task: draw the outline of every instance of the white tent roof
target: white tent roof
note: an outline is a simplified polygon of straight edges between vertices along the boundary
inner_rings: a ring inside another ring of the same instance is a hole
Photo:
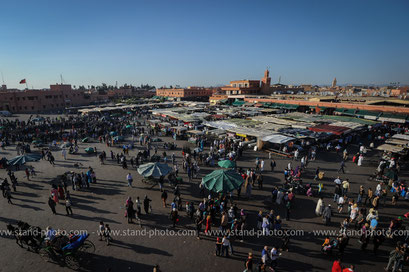
[[[286,143],[290,141],[295,139],[295,138],[287,136],[286,136],[279,134],[272,134],[274,135],[269,135],[262,138],[262,141],[267,141],[272,143],[281,144]]]
[[[393,138],[405,140],[408,140],[409,142],[409,135],[407,134],[396,134],[391,137]]]
[[[400,147],[395,145],[385,144],[382,145],[376,148],[378,149],[378,150],[391,152],[395,153],[399,153],[403,151],[404,149],[404,147]]]
[[[409,145],[409,140],[405,140],[396,138],[392,138],[387,140],[384,142],[388,144],[401,145]]]

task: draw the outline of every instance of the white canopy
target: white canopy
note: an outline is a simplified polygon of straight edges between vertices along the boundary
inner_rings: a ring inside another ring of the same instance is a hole
[[[216,129],[212,130],[208,130],[208,133],[215,134],[213,135],[218,135],[225,134],[226,132],[225,130],[221,129]]]
[[[396,134],[391,137],[393,138],[400,139],[409,141],[409,135],[407,134]]]
[[[287,136],[286,136],[279,134],[275,134],[267,136],[266,136],[262,138],[262,141],[267,141],[272,143],[281,144],[286,143],[290,141],[295,139],[295,138]]]
[[[396,138],[392,138],[387,140],[384,142],[388,144],[401,145],[409,145],[409,140],[405,140]]]
[[[402,152],[404,149],[404,147],[400,147],[395,145],[385,144],[382,145],[376,148],[379,150],[384,151],[390,152],[397,153],[398,153]]]

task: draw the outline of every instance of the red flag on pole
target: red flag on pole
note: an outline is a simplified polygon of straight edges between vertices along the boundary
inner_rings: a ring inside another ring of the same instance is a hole
[[[26,83],[26,79],[22,79],[19,83],[21,84],[25,84]]]

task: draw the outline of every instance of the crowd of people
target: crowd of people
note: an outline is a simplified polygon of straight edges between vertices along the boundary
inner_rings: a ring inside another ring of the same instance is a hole
[[[218,161],[229,160],[236,164],[244,160],[243,153],[245,149],[243,140],[227,137],[216,138],[201,134],[194,136],[193,147],[184,146],[179,154],[174,143],[162,145],[155,143],[162,134],[176,138],[177,133],[168,129],[163,130],[159,125],[149,124],[150,115],[146,113],[137,113],[128,117],[111,119],[94,115],[80,116],[70,116],[66,118],[45,119],[41,122],[31,120],[25,121],[1,121],[4,128],[1,135],[2,147],[7,148],[15,143],[17,154],[31,153],[30,142],[42,143],[41,158],[54,166],[55,158],[52,150],[60,142],[70,143],[69,155],[79,151],[79,142],[86,143],[91,138],[106,146],[107,151],[93,147],[93,152],[101,164],[106,164],[109,159],[111,164],[116,164],[127,170],[126,180],[128,187],[133,187],[134,175],[132,171],[145,162],[154,161],[172,165],[172,170],[167,179],[161,176],[158,180],[163,208],[168,208],[167,200],[173,189],[173,197],[170,202],[169,221],[172,228],[181,227],[181,216],[186,215],[185,225],[192,224],[196,227],[197,238],[210,237],[216,242],[215,255],[228,257],[235,254],[234,247],[236,240],[245,241],[244,230],[253,228],[261,231],[263,236],[268,236],[271,230],[282,230],[284,218],[288,227],[295,207],[299,210],[302,205],[297,194],[318,199],[314,213],[322,219],[325,226],[339,226],[339,236],[326,237],[320,248],[323,254],[330,255],[336,251],[342,257],[350,241],[349,230],[360,230],[360,249],[364,251],[372,240],[374,254],[378,254],[378,249],[386,239],[393,239],[397,246],[391,254],[386,269],[396,271],[407,263],[407,237],[397,236],[394,231],[404,228],[403,217],[399,216],[391,220],[386,237],[379,224],[383,206],[396,205],[401,199],[409,200],[409,191],[405,182],[398,178],[402,162],[400,156],[385,153],[380,159],[373,178],[376,182],[372,188],[359,180],[350,180],[344,176],[350,167],[365,165],[368,152],[391,135],[392,127],[384,126],[370,129],[365,133],[358,133],[324,142],[302,140],[299,146],[292,144],[284,145],[281,150],[289,159],[284,169],[278,169],[273,152],[257,157],[253,167],[232,167],[243,177],[243,185],[237,189],[235,196],[233,191],[219,194],[208,192],[200,182],[201,168],[215,167]],[[74,204],[69,191],[92,190],[91,186],[97,186],[97,177],[94,168],[90,167],[83,172],[69,171],[52,182],[48,203],[53,214],[58,214],[58,206],[63,205],[67,216],[72,216]],[[280,245],[269,245],[262,247],[260,258],[255,259],[254,254],[250,253],[245,265],[247,272],[257,266],[260,271],[277,268],[281,253],[288,250],[290,237],[282,236]],[[235,200],[252,201],[252,190],[263,190],[266,176],[277,172],[283,172],[282,181],[272,185],[270,204],[255,216],[239,207]],[[309,163],[315,161],[320,152],[335,152],[339,161],[338,175],[332,183],[325,181],[324,173],[318,166],[313,177],[308,176]],[[152,210],[152,200],[146,194],[143,199],[128,197],[124,205],[126,221],[131,224],[136,220],[140,225],[144,216],[148,217]],[[182,202],[178,156],[182,157],[180,163],[189,183],[198,183],[202,200],[196,203],[192,201]],[[4,179],[1,184],[3,197],[13,204],[11,187],[16,192],[18,181],[10,167],[8,173],[9,179]],[[109,225],[101,222],[99,227],[100,239],[104,238],[108,244],[113,241]],[[354,265],[342,268],[341,261],[334,261],[332,271],[354,271]],[[29,166],[24,168],[27,180],[36,176],[34,167]],[[324,182],[326,187],[334,187],[333,197],[328,197],[328,190],[324,193]],[[351,144],[359,146],[357,152],[350,156]],[[132,137],[130,144],[124,144],[120,137]],[[67,160],[67,150],[64,146],[61,151],[62,159]],[[332,222],[335,214],[344,217],[340,222]],[[352,184],[358,184],[359,191],[351,191]]]

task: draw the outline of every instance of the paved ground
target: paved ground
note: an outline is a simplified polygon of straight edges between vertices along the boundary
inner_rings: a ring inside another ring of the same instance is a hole
[[[6,199],[0,198],[0,226],[3,230],[7,223],[23,220],[43,228],[51,224],[54,228],[75,229],[84,229],[91,232],[90,240],[94,242],[97,249],[90,263],[85,267],[83,271],[105,271],[109,268],[113,271],[152,271],[153,265],[160,264],[162,271],[242,271],[247,253],[251,251],[259,257],[264,244],[270,246],[279,245],[279,239],[271,237],[267,238],[248,237],[243,243],[237,241],[233,243],[236,254],[229,259],[214,256],[214,238],[207,237],[199,241],[193,236],[182,237],[138,236],[114,237],[115,241],[108,247],[92,232],[97,230],[99,220],[108,223],[114,230],[141,229],[136,225],[128,225],[124,216],[124,203],[128,196],[143,198],[146,193],[152,200],[153,213],[143,217],[143,228],[164,230],[171,227],[168,217],[169,209],[161,206],[159,188],[144,184],[134,168],[131,171],[134,177],[134,188],[127,188],[126,183],[126,175],[129,171],[109,160],[106,165],[101,165],[95,156],[86,155],[83,150],[88,146],[96,146],[99,151],[104,150],[108,153],[111,149],[98,143],[80,145],[82,152],[78,155],[68,155],[68,159],[64,161],[59,152],[54,152],[57,166],[53,167],[46,161],[31,163],[37,170],[37,177],[30,181],[26,181],[23,170],[16,173],[19,181],[18,192],[13,195],[15,205],[8,205]],[[314,212],[317,199],[297,195],[296,203],[292,213],[292,220],[288,222],[284,221],[284,227],[306,230],[305,236],[291,238],[288,252],[284,252],[279,260],[279,271],[329,271],[334,257],[324,256],[319,252],[324,237],[314,237],[309,231],[324,228],[321,218],[316,217]],[[67,171],[85,171],[89,165],[95,169],[98,182],[88,190],[72,192],[74,217],[67,217],[63,206],[57,206],[58,215],[52,215],[47,203],[50,187],[50,180]],[[68,271],[68,269],[54,264],[44,263],[38,255],[19,248],[11,238],[3,235],[1,238],[0,271],[43,271],[47,270]],[[253,189],[253,199],[249,201],[244,200],[236,201],[239,208],[243,208],[250,213],[250,225],[255,226],[256,215],[259,210],[267,211],[272,208],[284,217],[284,210],[269,201],[272,186],[282,184],[283,176],[281,171],[288,163],[287,159],[275,157],[277,164],[276,173],[266,172],[263,190]],[[372,243],[368,247],[367,252],[361,252],[356,239],[351,239],[343,258],[344,264],[355,264],[358,271],[383,271],[392,242],[388,240],[381,246],[379,256],[375,257],[372,253]],[[322,153],[317,155],[317,160],[309,165],[304,181],[311,180],[318,165],[326,172],[324,190],[326,197],[324,202],[329,203],[333,190],[332,182],[341,159],[334,153]],[[353,194],[355,198],[360,184],[374,188],[376,184],[367,180],[368,173],[372,173],[379,154],[371,151],[362,168],[347,162],[347,173],[341,176],[350,178]],[[381,209],[381,223],[385,226],[393,216],[400,215],[408,211],[408,204],[402,201],[392,208],[389,197],[387,206]],[[182,200],[187,201],[195,201],[196,207],[201,198],[198,184],[200,180],[196,179],[193,183],[185,183],[181,186]],[[238,167],[253,167],[256,156],[267,158],[267,154],[246,149],[244,159],[238,162]],[[193,229],[193,223],[181,212],[182,217],[178,229]],[[0,156],[10,158],[17,154],[14,147],[9,147],[5,150],[0,150]],[[347,214],[334,216],[332,229],[338,229],[341,221]],[[177,160],[182,161],[180,148],[188,143],[178,141]],[[72,165],[76,162],[83,163],[83,169],[77,169]],[[202,167],[202,174],[208,173],[213,169]],[[6,170],[0,170],[0,178],[6,177]],[[350,151],[356,150],[357,146],[349,146]],[[132,150],[129,155],[135,155],[138,151]],[[187,181],[186,175],[182,171],[181,176]],[[116,153],[120,148],[111,148]],[[408,170],[404,169],[403,173],[407,176]],[[170,141],[169,137],[163,140]]]

